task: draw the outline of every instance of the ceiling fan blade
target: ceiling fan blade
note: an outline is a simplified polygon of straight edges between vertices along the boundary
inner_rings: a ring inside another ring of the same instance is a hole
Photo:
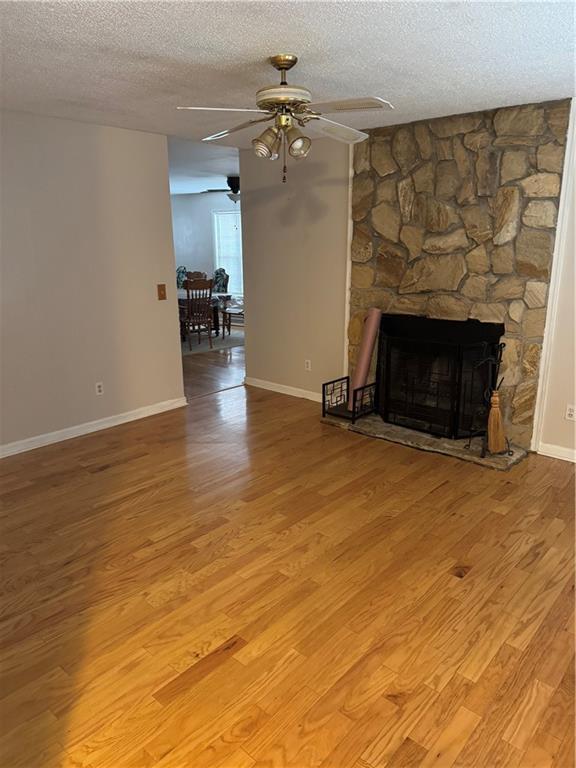
[[[274,119],[274,115],[270,115],[263,118],[248,121],[231,128],[203,138],[202,141],[214,141],[225,137],[232,133],[242,130],[256,124],[269,121]]]
[[[368,134],[357,130],[348,126],[335,122],[323,117],[317,117],[314,122],[314,126],[322,133],[331,138],[345,143],[352,144],[363,141],[368,138]]]
[[[269,114],[271,113],[265,110],[247,108],[225,108],[209,107],[187,106],[177,106],[176,110],[203,111],[231,112],[248,112],[264,114]]]
[[[393,105],[389,102],[378,97],[363,97],[314,103],[305,106],[316,112],[325,113],[331,113],[343,111],[361,111],[379,109],[394,109]]]

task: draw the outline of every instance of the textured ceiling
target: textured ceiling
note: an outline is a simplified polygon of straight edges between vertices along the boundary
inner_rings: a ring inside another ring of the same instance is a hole
[[[226,177],[239,174],[239,160],[237,148],[219,146],[214,143],[208,143],[194,142],[172,137],[168,141],[170,176],[170,188],[171,194],[186,194],[204,192],[210,189],[227,189]]]
[[[377,95],[394,102],[395,112],[346,115],[345,122],[360,128],[506,105],[566,97],[573,93],[574,43],[574,5],[570,2],[305,2],[286,0],[279,2],[162,2],[98,2],[0,2],[3,45],[2,102],[3,107],[196,139],[240,121],[243,116],[176,112],[176,104],[252,107],[256,89],[277,80],[277,73],[266,64],[267,55],[283,51],[299,54],[300,62],[290,76],[293,82],[308,86],[316,99]],[[242,132],[227,142],[245,146],[251,132]]]

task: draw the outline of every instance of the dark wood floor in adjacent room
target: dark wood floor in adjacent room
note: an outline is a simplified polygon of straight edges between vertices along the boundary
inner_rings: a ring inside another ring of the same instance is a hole
[[[227,349],[182,356],[183,368],[184,392],[188,400],[216,392],[243,384],[245,375],[245,361],[244,346]]]
[[[1,764],[4,768],[365,768],[421,766],[456,766],[570,768],[573,764],[574,628],[573,555],[573,466],[534,455],[507,474],[321,425],[318,404],[242,386],[191,400],[189,407],[10,458],[0,464],[2,481]]]

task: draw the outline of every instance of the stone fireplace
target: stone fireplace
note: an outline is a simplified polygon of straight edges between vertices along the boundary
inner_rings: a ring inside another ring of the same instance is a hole
[[[469,319],[505,326],[501,393],[506,431],[512,441],[528,449],[530,444],[559,197],[570,102],[564,101],[520,106],[370,130],[370,139],[355,147],[352,211],[353,224],[349,338],[349,367],[354,368],[366,312],[374,306],[391,315],[400,314],[463,322]]]

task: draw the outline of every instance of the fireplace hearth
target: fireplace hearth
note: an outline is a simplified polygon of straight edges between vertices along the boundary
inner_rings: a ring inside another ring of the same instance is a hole
[[[501,355],[500,339],[504,333],[504,324],[484,323],[477,320],[457,321],[429,319],[424,317],[393,315],[383,315],[381,320],[376,379],[376,410],[385,422],[446,438],[457,439],[483,433],[486,427],[490,394],[490,390],[496,386],[497,369],[493,364]]]

